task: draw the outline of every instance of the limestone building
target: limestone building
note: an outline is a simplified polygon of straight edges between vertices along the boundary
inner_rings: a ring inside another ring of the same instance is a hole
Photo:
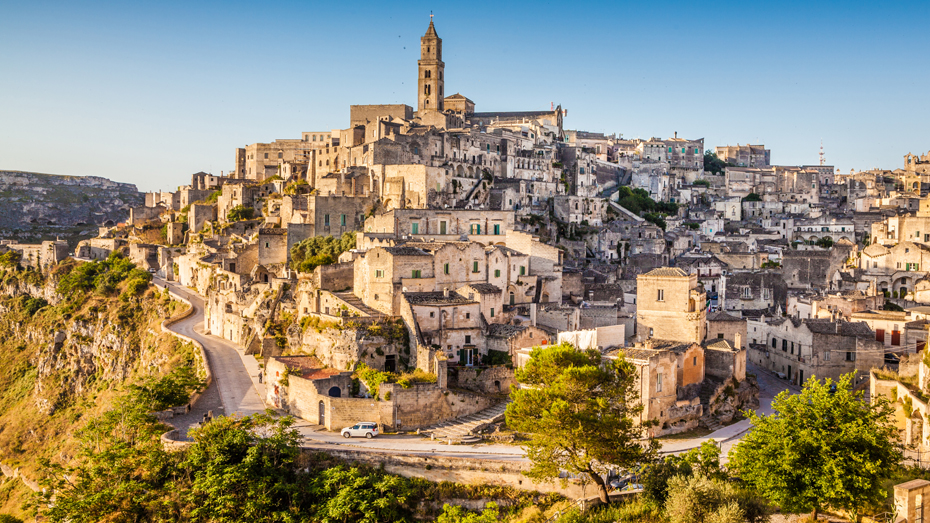
[[[643,340],[654,338],[692,343],[704,342],[706,330],[706,293],[698,281],[697,274],[688,274],[679,268],[663,267],[637,276],[637,305],[636,322],[637,338]]]

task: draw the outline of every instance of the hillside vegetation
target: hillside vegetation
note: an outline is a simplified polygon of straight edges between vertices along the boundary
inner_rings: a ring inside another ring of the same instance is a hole
[[[45,474],[43,463],[68,464],[79,454],[80,444],[76,434],[91,420],[111,408],[115,400],[127,391],[163,377],[176,370],[175,377],[187,375],[189,385],[199,365],[193,347],[161,331],[160,323],[184,306],[149,285],[150,275],[115,254],[107,260],[89,263],[68,260],[46,274],[8,264],[0,268],[0,368],[5,369],[0,375],[0,461],[8,472],[17,469],[27,481],[38,481]],[[19,479],[4,479],[0,492],[0,513],[21,514],[32,498],[31,490]]]

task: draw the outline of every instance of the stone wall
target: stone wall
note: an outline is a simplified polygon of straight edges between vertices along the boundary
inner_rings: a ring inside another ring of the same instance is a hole
[[[578,498],[583,496],[584,490],[576,480],[569,480],[564,488],[559,481],[535,483],[523,474],[529,469],[529,463],[521,461],[505,461],[439,456],[413,455],[400,455],[395,453],[352,450],[327,446],[305,447],[304,452],[322,452],[345,461],[379,467],[383,465],[386,472],[406,477],[417,477],[436,482],[446,481],[474,485],[494,485],[507,486],[523,490],[558,493],[570,498]]]
[[[746,364],[747,350],[734,351],[724,350],[719,350],[712,348],[706,348],[704,353],[705,365],[705,375],[712,376],[724,380],[734,378],[738,381],[744,381],[746,374]]]
[[[465,391],[456,391],[445,389],[434,383],[414,383],[408,388],[404,388],[398,384],[381,384],[380,393],[383,399],[390,393],[390,400],[381,402],[394,408],[382,409],[381,423],[385,426],[406,430],[426,427],[447,420],[469,415],[491,407],[497,401],[491,397]]]
[[[513,369],[505,366],[481,367],[449,366],[448,372],[449,388],[461,388],[475,392],[495,394],[501,393],[509,394],[511,387],[516,384]]]

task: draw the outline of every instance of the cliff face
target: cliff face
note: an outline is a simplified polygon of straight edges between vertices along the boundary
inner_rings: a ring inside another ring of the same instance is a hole
[[[60,237],[70,241],[73,236],[90,237],[95,236],[97,227],[110,223],[115,224],[128,219],[130,207],[144,204],[144,195],[138,191],[134,184],[121,183],[98,177],[79,177],[12,171],[0,171],[0,238],[16,239],[25,242],[33,242]]]

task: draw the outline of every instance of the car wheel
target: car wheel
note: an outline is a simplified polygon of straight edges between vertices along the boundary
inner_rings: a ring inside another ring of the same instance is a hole
[[[350,438],[350,433],[346,432],[344,432],[343,435],[346,438]]]
[[[372,439],[373,436],[372,433],[368,432],[370,433],[366,433],[366,438],[368,439]]]

